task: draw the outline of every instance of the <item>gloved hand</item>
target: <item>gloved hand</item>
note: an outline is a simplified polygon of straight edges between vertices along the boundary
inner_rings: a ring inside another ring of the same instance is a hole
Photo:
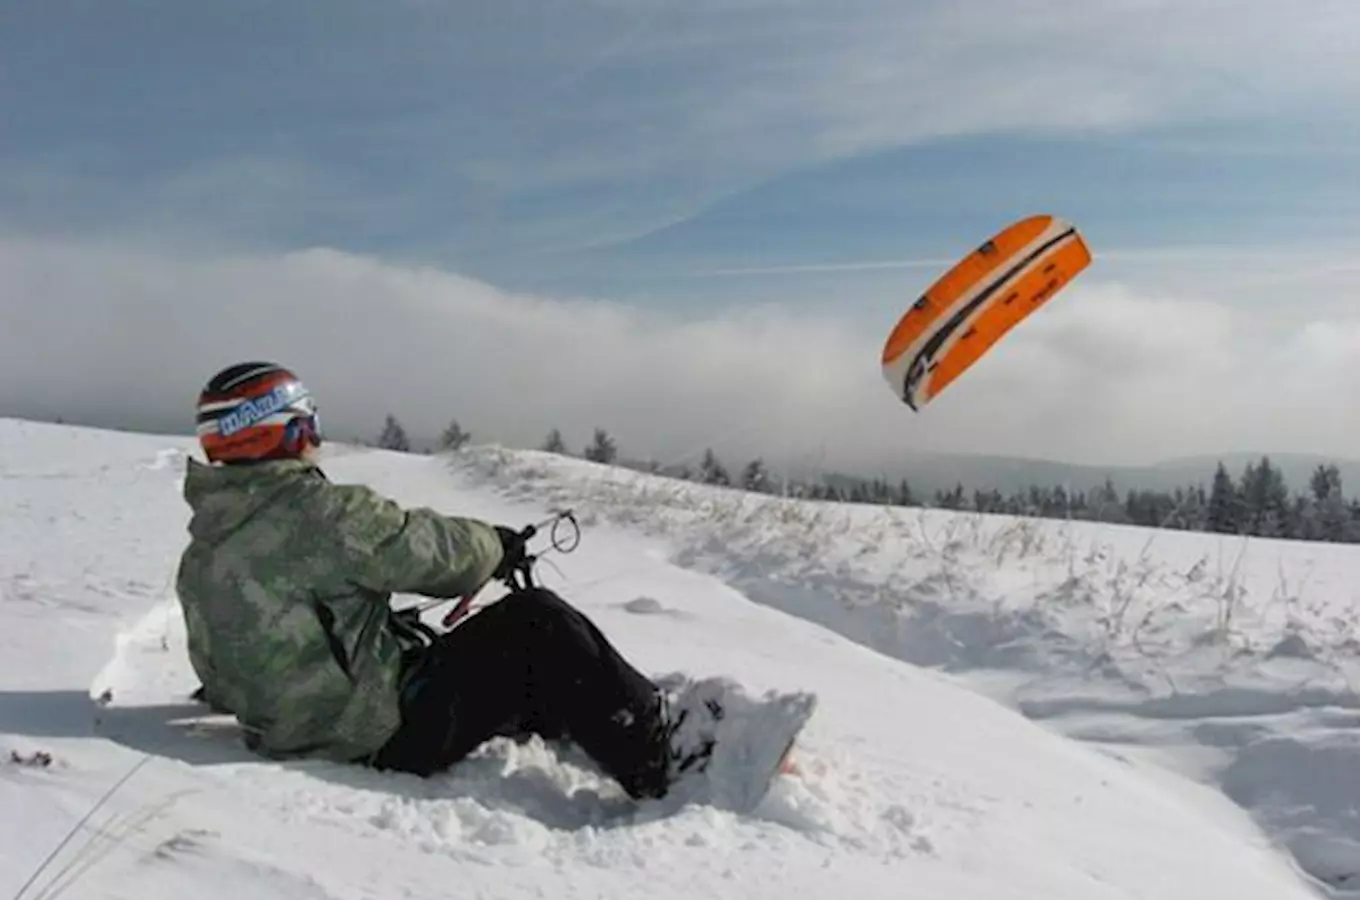
[[[494,529],[501,542],[503,553],[502,560],[493,573],[493,577],[500,580],[505,580],[518,568],[525,562],[527,542],[532,533],[528,530],[517,532],[505,526],[495,525]]]

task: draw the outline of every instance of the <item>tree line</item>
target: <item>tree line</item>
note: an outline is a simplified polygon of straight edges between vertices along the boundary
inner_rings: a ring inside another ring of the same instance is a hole
[[[685,466],[665,467],[655,460],[639,461],[621,459],[616,440],[606,429],[595,428],[591,441],[581,450],[580,457],[598,463],[621,466],[682,479],[723,486],[738,487],[753,491],[768,492],[773,484],[763,460],[758,458],[747,462],[734,478],[712,449],[707,450],[696,467]],[[402,452],[416,452],[409,435],[396,416],[389,413],[380,432],[371,445],[384,449]],[[468,445],[473,435],[454,418],[445,428],[437,443],[437,449],[444,451],[457,451]],[[567,456],[573,455],[560,429],[553,427],[537,449]],[[809,496],[804,490],[800,495]]]
[[[1266,455],[1246,465],[1235,478],[1220,460],[1208,481],[1165,490],[1129,489],[1121,493],[1110,480],[1091,490],[1068,490],[1062,486],[1033,486],[1007,494],[995,489],[964,490],[963,484],[925,496],[914,491],[908,479],[820,478],[816,480],[775,477],[758,456],[732,471],[710,447],[696,465],[663,466],[655,461],[621,460],[617,442],[606,429],[596,427],[590,441],[581,449],[580,458],[701,483],[812,500],[907,507],[925,507],[1046,518],[1084,520],[1191,531],[1317,541],[1360,543],[1360,500],[1345,497],[1340,472],[1335,464],[1318,465],[1311,474],[1306,491],[1291,491],[1279,467]],[[382,448],[411,452],[411,443],[400,423],[389,413],[376,444]],[[467,445],[473,436],[454,419],[440,436],[439,449],[456,451]],[[559,455],[573,455],[559,429],[553,427],[538,448]]]
[[[1265,454],[1258,461],[1248,463],[1236,478],[1218,461],[1208,485],[1194,484],[1168,490],[1128,489],[1121,495],[1108,480],[1096,490],[1066,492],[1062,486],[1047,488],[1035,487],[1004,497],[997,491],[976,491],[966,498],[961,487],[949,492],[938,492],[935,505],[950,508],[1055,518],[1069,518],[1181,530],[1316,541],[1360,542],[1360,500],[1345,498],[1339,468],[1333,464],[1318,465],[1311,474],[1307,490],[1291,492],[1281,470]]]

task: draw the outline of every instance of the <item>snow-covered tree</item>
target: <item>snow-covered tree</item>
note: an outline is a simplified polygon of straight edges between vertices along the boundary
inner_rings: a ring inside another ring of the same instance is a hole
[[[587,460],[611,465],[617,458],[617,446],[613,438],[603,428],[595,428],[593,442],[585,449],[584,455]]]
[[[405,430],[395,416],[389,413],[386,417],[384,427],[378,439],[378,447],[385,449],[403,452],[410,452],[411,444]]]
[[[441,435],[440,445],[443,449],[456,451],[462,449],[471,439],[471,434],[463,429],[457,420],[453,419]]]
[[[729,474],[713,450],[711,448],[706,450],[700,464],[700,481],[707,484],[730,485],[731,481]]]
[[[567,450],[565,441],[561,432],[558,428],[553,428],[550,432],[542,445],[541,449],[546,452],[561,454],[566,454]]]
[[[749,462],[743,470],[741,478],[741,485],[746,490],[754,492],[766,492],[769,486],[769,475],[761,458],[755,458]]]

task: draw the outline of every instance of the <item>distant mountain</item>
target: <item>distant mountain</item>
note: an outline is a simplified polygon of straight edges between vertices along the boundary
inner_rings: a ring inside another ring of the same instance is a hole
[[[1207,491],[1219,460],[1236,480],[1247,465],[1266,455],[1282,472],[1290,491],[1305,491],[1317,465],[1335,463],[1340,470],[1344,493],[1360,495],[1360,460],[1296,453],[1234,452],[1214,455],[1180,457],[1142,466],[1108,466],[1073,464],[1050,460],[976,454],[911,453],[901,464],[875,472],[843,472],[829,476],[833,481],[882,477],[895,484],[905,477],[918,497],[927,497],[962,484],[966,492],[995,489],[1006,495],[1036,485],[1043,487],[1061,485],[1070,490],[1090,490],[1110,481],[1121,495],[1130,489],[1165,490],[1201,483]]]

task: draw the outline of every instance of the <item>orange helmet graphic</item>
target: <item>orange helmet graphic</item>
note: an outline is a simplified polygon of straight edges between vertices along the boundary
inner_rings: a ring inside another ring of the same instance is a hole
[[[270,362],[247,362],[228,367],[213,377],[200,394],[197,409],[197,432],[201,446],[210,461],[227,463],[292,458],[299,456],[307,447],[320,445],[321,439],[316,403],[303,383],[288,369]]]

